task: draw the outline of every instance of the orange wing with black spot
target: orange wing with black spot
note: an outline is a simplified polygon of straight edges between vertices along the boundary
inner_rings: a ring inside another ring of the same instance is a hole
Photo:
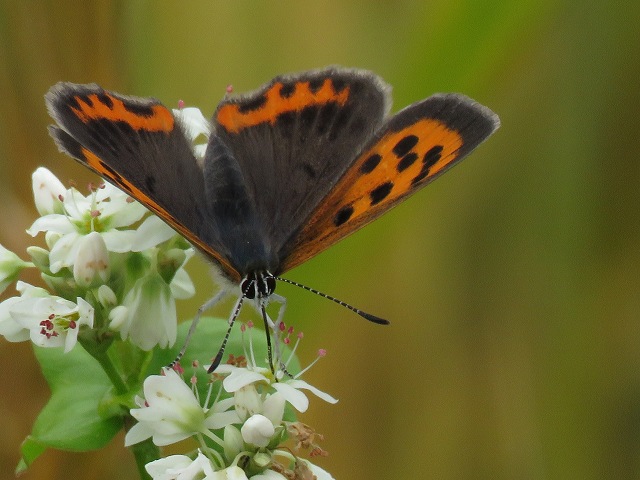
[[[317,206],[299,230],[285,245],[280,252],[282,272],[288,270],[302,263],[378,217],[413,193],[425,186],[461,160],[499,127],[499,119],[493,112],[464,96],[457,94],[439,94],[405,108],[388,121],[365,147],[327,195]]]
[[[241,276],[228,259],[228,253],[208,220],[203,172],[192,152],[190,143],[170,110],[156,100],[126,96],[107,91],[94,84],[80,85],[65,82],[54,85],[45,97],[49,113],[58,125],[52,125],[49,130],[60,150],[74,158],[145,205],[221,266],[229,278],[239,280]]]

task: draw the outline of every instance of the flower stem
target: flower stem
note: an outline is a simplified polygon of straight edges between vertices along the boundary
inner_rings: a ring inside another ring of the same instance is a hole
[[[79,335],[78,340],[86,351],[94,358],[97,360],[109,378],[114,387],[117,394],[120,395],[125,395],[129,390],[123,379],[113,363],[107,353],[108,343],[106,344],[93,341]]]
[[[158,447],[154,444],[150,438],[146,440],[129,447],[131,450],[134,456],[140,478],[144,480],[150,480],[152,477],[146,472],[145,465],[160,458],[160,452]]]

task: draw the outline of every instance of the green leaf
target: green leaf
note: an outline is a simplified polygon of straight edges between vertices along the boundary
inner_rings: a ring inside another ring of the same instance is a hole
[[[99,449],[106,445],[123,426],[121,410],[105,407],[105,402],[110,402],[107,396],[111,389],[111,383],[99,364],[81,346],[77,346],[70,352],[65,354],[61,348],[35,348],[35,353],[52,393],[50,399],[36,419],[31,433],[22,445],[22,458],[18,467],[18,471],[24,471],[47,447],[78,452]],[[104,416],[104,412],[109,412],[110,416]]]
[[[21,458],[15,470],[15,475],[17,476],[25,472],[35,459],[45,451],[47,447],[35,440],[30,436],[28,436],[23,442],[21,446]]]

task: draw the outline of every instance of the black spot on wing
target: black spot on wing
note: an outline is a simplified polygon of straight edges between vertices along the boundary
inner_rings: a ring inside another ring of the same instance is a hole
[[[363,162],[360,167],[360,172],[364,174],[371,173],[378,165],[382,159],[381,155],[377,154],[373,154]]]
[[[309,87],[310,91],[314,94],[318,92],[322,87],[324,83],[325,79],[326,78],[318,77],[320,78],[315,78],[309,81]]]
[[[443,145],[436,145],[430,149],[426,152],[423,158],[423,164],[428,166],[429,168],[435,164],[439,160],[440,160],[443,149]]]
[[[125,109],[130,112],[138,116],[142,117],[146,117],[148,118],[153,117],[154,113],[151,105],[134,102],[128,101],[124,101],[123,104]]]
[[[110,109],[114,108],[113,107],[113,102],[111,98],[104,92],[102,92],[97,94],[97,99],[98,97],[99,102],[105,105]],[[125,107],[126,109],[126,105],[125,103]]]
[[[415,163],[415,162],[418,158],[418,156],[415,152],[411,152],[402,157],[402,158],[396,167],[398,172],[401,172],[405,170]]]
[[[393,182],[385,182],[374,189],[370,193],[370,205],[373,206],[377,204],[386,198],[390,193],[393,187]]]
[[[440,160],[443,149],[443,145],[436,145],[427,151],[424,156],[422,160],[423,165],[421,171],[412,180],[412,185],[414,185],[421,181],[427,177],[432,166]]]
[[[419,139],[416,135],[408,135],[400,140],[393,148],[394,154],[399,158],[404,156],[411,151],[412,148],[418,143]]]
[[[241,113],[248,113],[260,109],[266,104],[267,100],[266,94],[264,93],[254,98],[238,104],[238,111]]]
[[[349,205],[341,208],[337,213],[334,218],[334,225],[337,227],[345,223],[350,219],[354,212],[353,206]]]
[[[282,85],[282,86],[279,93],[280,93],[281,98],[288,98],[292,96],[295,92],[296,88],[296,84],[294,83],[286,83]]]

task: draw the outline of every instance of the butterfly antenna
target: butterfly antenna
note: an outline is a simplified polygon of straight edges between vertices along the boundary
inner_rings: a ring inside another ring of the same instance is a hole
[[[235,322],[239,314],[245,297],[241,296],[236,303],[236,306],[229,320],[229,326],[222,343],[212,363],[206,372],[211,373],[220,365],[232,329]]]
[[[334,302],[350,310],[369,321],[377,324],[386,325],[390,323],[389,321],[363,311],[336,298],[319,291],[307,286],[285,278],[279,277],[273,277],[277,280],[292,285],[296,286]]]

